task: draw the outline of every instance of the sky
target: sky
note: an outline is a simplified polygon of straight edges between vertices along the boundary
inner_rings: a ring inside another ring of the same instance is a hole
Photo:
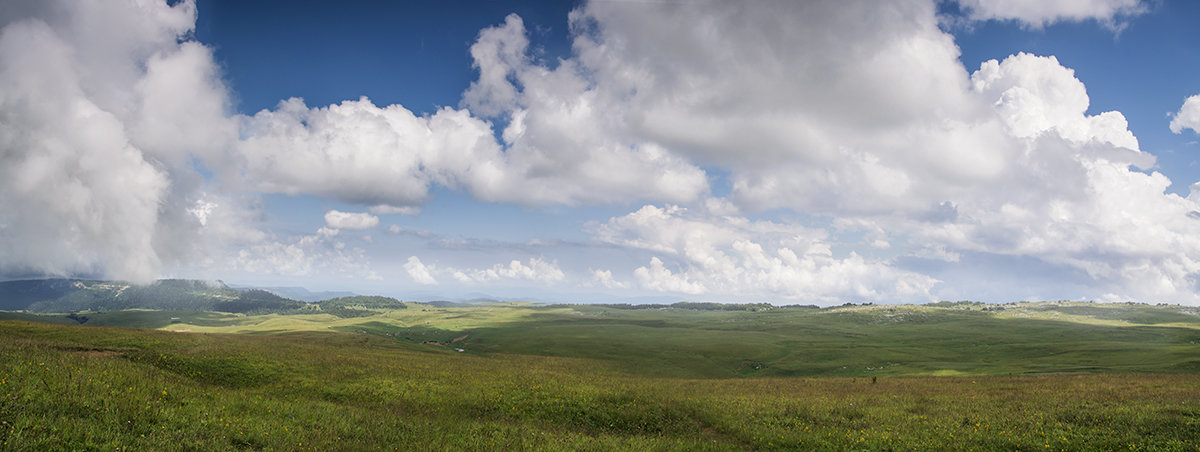
[[[471,1],[353,2],[188,0],[0,0],[0,279],[75,277],[148,282],[158,278],[216,279],[242,286],[295,286],[419,299],[490,297],[562,302],[652,302],[678,300],[790,304],[919,303],[940,300],[1010,301],[1071,299],[1200,305],[1200,123],[1200,2],[1180,0],[995,0],[631,1]]]

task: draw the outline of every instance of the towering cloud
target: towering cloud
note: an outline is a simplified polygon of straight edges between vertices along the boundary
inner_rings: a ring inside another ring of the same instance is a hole
[[[432,183],[486,192],[505,177],[501,152],[488,124],[465,111],[445,108],[428,117],[420,117],[399,105],[379,107],[366,98],[323,107],[308,108],[301,99],[294,98],[281,102],[276,110],[264,110],[250,117],[241,118],[244,140],[237,145],[241,176],[248,187],[267,192],[293,194],[312,194],[359,204],[401,207],[418,205],[425,201]]]
[[[577,160],[608,158],[629,149],[659,149],[668,159],[721,170],[730,182],[732,205],[745,213],[780,207],[830,219],[842,227],[859,228],[876,236],[872,242],[919,256],[961,257],[965,253],[1028,257],[1081,270],[1099,293],[1084,295],[1196,301],[1193,291],[1200,251],[1192,241],[1197,226],[1189,214],[1198,207],[1190,200],[1164,192],[1170,181],[1160,174],[1143,172],[1154,165],[1154,156],[1141,152],[1120,111],[1088,115],[1087,88],[1054,58],[1023,54],[986,62],[971,74],[961,63],[952,37],[941,30],[932,1],[892,2],[756,2],[751,6],[721,2],[647,3],[592,2],[571,14],[575,55],[550,68],[516,52],[525,42],[518,18],[483,33],[472,51],[482,76],[463,96],[466,107],[510,119],[504,137],[511,152],[518,154],[560,149]],[[715,282],[754,268],[748,259],[710,260],[703,256],[671,266],[659,256],[635,275],[647,289],[719,294],[731,290]],[[966,4],[980,18],[1017,18],[1035,23],[1093,18],[1104,21],[1141,11],[1139,3],[1092,3],[1076,9],[997,9],[990,1]],[[686,229],[700,232],[726,220],[692,217]],[[701,262],[732,262],[727,273],[695,272]],[[846,294],[839,288],[791,289],[806,294]],[[543,167],[572,174],[569,164]],[[876,273],[892,279],[903,273],[890,270]],[[857,276],[834,275],[832,279],[850,282]],[[906,285],[920,292],[927,283]],[[660,246],[681,253],[684,246]],[[887,261],[863,264],[888,267]],[[626,143],[616,149],[604,143]]]
[[[208,50],[196,43],[179,41],[192,29],[196,14],[194,2],[183,1],[171,6],[158,2],[9,2],[0,3],[0,136],[0,273],[11,275],[91,275],[144,281],[157,277],[162,265],[196,252],[187,245],[206,242],[200,237],[203,223],[224,216],[220,207],[202,192],[202,180],[191,166],[193,157],[218,162],[227,142],[236,138],[236,128],[225,110],[227,97]]]

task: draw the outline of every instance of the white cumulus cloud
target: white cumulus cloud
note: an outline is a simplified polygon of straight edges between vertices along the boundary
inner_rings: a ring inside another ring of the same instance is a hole
[[[325,213],[324,218],[327,227],[335,229],[345,229],[360,230],[372,228],[379,224],[379,218],[369,213],[357,213],[343,212],[336,210],[330,210]]]
[[[1200,94],[1187,98],[1179,110],[1174,116],[1169,126],[1171,131],[1177,134],[1181,133],[1185,129],[1191,129],[1195,132],[1200,133]]]
[[[592,275],[592,283],[606,288],[615,289],[619,289],[628,288],[627,284],[616,280],[612,275],[612,270],[606,270],[592,269],[590,271]]]
[[[320,275],[372,280],[379,277],[371,267],[371,261],[364,248],[351,246],[338,239],[338,229],[320,228],[315,234],[286,237],[264,236],[253,242],[242,244],[233,256],[228,257],[222,265],[228,264],[239,270],[253,274],[276,275],[291,277]]]
[[[873,234],[870,244],[920,256],[960,257],[964,252],[1030,257],[1083,270],[1089,279],[1074,283],[1104,288],[1136,299],[1193,302],[1193,263],[1200,255],[1190,244],[1192,201],[1164,192],[1169,183],[1162,174],[1142,172],[1154,168],[1155,156],[1142,152],[1123,115],[1116,110],[1090,115],[1087,88],[1054,57],[1020,54],[984,63],[972,73],[960,63],[954,39],[939,27],[934,3],[914,0],[888,3],[847,1],[780,2],[590,3],[571,14],[575,54],[552,68],[496,53],[479,64],[511,65],[503,78],[480,79],[479,83],[511,83],[516,93],[486,106],[509,111],[512,118],[505,135],[510,145],[564,129],[565,105],[602,105],[589,121],[569,128],[575,149],[598,150],[592,136],[629,143],[631,147],[660,146],[668,155],[699,166],[720,168],[728,175],[734,213],[782,208],[856,225]],[[664,237],[676,229],[632,229],[637,221],[652,221],[654,211],[622,218],[627,236],[610,232],[616,242],[665,253],[638,272],[643,283],[676,282],[674,290],[720,293],[753,261],[754,247],[682,245],[686,239]],[[890,291],[861,287],[805,286],[794,281],[852,281],[848,277],[822,275],[820,271],[904,280],[909,274],[854,254],[797,271],[775,287],[774,292],[879,297]],[[1160,252],[1135,251],[1114,238],[1131,234],[1155,243]],[[1104,8],[1074,11],[1054,10],[1061,19],[1107,18]],[[911,294],[924,294],[932,279],[909,278]],[[788,263],[775,246],[764,246],[766,257]],[[694,220],[687,230],[712,231],[709,221]],[[1151,217],[1161,226],[1137,229],[1132,225]],[[1133,14],[1137,8],[1116,6],[1114,15]],[[762,274],[787,274],[764,263]],[[511,32],[487,37],[516,40]],[[483,101],[467,95],[466,106]]]
[[[660,207],[648,205],[632,213],[595,226],[593,233],[602,242],[650,251],[653,255],[648,265],[636,268],[634,274],[640,286],[648,290],[726,297],[764,297],[787,300],[813,301],[825,304],[851,300],[862,300],[892,302],[930,300],[930,291],[938,281],[926,276],[898,269],[885,261],[867,259],[852,252],[842,257],[834,256],[823,230],[732,216],[715,217],[699,214],[677,206]],[[674,263],[671,267],[664,259]]]
[[[510,261],[507,265],[497,264],[490,268],[478,269],[459,269],[449,268],[445,270],[460,282],[487,282],[503,280],[520,280],[551,283],[563,280],[565,275],[555,262],[550,262],[537,257],[529,259],[527,264],[515,259]]]
[[[528,40],[522,19],[510,14],[503,25],[483,30],[470,50],[481,76],[463,94],[463,105],[485,116],[507,116],[510,120],[502,135],[505,144],[506,172],[513,180],[497,186],[500,190],[478,194],[482,199],[523,203],[563,203],[567,204],[609,202],[633,198],[683,202],[695,200],[708,189],[705,173],[692,163],[657,143],[630,139],[626,115],[630,106],[621,99],[615,98],[607,85],[595,83],[591,79],[596,73],[576,59],[563,61],[555,70],[536,64],[527,55]]]
[[[1074,21],[1095,20],[1115,28],[1119,19],[1144,13],[1148,6],[1141,0],[956,0],[969,14],[973,20],[1016,20],[1035,28],[1041,28],[1062,21]]]
[[[438,281],[430,274],[430,269],[423,264],[419,258],[415,256],[410,256],[403,267],[412,279],[419,284],[428,285],[437,285]]]
[[[253,116],[241,118],[244,139],[238,145],[241,168],[247,185],[266,192],[293,194],[311,194],[354,203],[390,206],[384,210],[417,205],[427,198],[430,185],[435,183],[452,187],[466,186],[470,189],[485,192],[503,175],[500,150],[488,124],[464,111],[445,107],[429,117],[417,116],[400,105],[378,107],[368,99],[350,100],[334,105],[309,108],[301,99],[293,98],[281,102],[275,110],[263,110]]]
[[[950,197],[954,214],[940,222],[893,223],[888,229],[912,236],[917,247],[958,255],[957,251],[972,251],[1035,258],[1080,269],[1091,278],[1081,283],[1131,300],[1198,303],[1194,283],[1200,275],[1200,242],[1195,239],[1200,226],[1190,215],[1200,207],[1193,200],[1165,192],[1171,181],[1161,174],[1133,170],[1153,168],[1154,157],[1139,150],[1136,138],[1128,131],[1125,119],[1118,111],[1086,116],[1088,100],[1084,86],[1054,58],[1020,54],[998,61],[987,61],[972,75],[973,89],[995,106],[995,111],[1019,149],[1001,191],[977,190]]]
[[[705,294],[706,288],[702,283],[690,280],[686,274],[674,274],[668,269],[664,265],[658,257],[652,257],[648,267],[639,267],[635,269],[634,274],[640,285],[646,289],[661,292],[672,292],[695,295]]]

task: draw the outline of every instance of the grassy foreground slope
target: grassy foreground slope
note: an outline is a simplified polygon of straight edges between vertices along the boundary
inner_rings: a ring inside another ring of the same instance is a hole
[[[1200,446],[1200,377],[1195,374],[1145,374],[947,378],[935,377],[734,378],[708,379],[645,376],[623,370],[608,360],[493,353],[481,356],[369,334],[322,331],[267,335],[178,333],[0,320],[0,445],[9,450],[97,449],[177,450],[283,449],[288,450],[494,450],[498,449],[671,450],[793,449],[956,450],[1046,450],[1111,449],[1194,450]]]

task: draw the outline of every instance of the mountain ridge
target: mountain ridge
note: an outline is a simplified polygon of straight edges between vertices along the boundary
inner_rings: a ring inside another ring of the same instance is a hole
[[[121,281],[112,281],[57,278],[53,279],[0,281],[0,310],[40,313],[63,313],[87,311],[108,311],[130,309],[189,310],[241,313],[267,312],[302,309],[307,303],[276,295],[261,289],[237,290],[218,280],[162,279],[149,284],[139,285]]]

